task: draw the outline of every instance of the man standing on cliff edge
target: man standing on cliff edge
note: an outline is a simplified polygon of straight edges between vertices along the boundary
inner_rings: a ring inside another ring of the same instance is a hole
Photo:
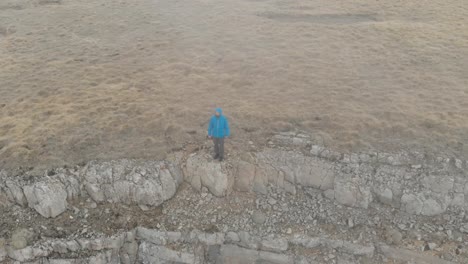
[[[215,115],[212,116],[209,123],[208,132],[208,138],[213,139],[214,145],[214,150],[215,152],[214,159],[219,159],[221,162],[224,158],[224,139],[230,135],[230,131],[227,118],[222,114],[222,108],[216,108]]]

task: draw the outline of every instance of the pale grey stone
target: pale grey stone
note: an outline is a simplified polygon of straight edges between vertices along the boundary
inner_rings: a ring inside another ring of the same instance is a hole
[[[53,218],[59,215],[65,211],[67,207],[67,193],[63,184],[59,181],[50,178],[43,181],[37,182],[31,185],[24,187],[24,193],[28,202],[29,207],[35,209],[38,213],[47,218]]]
[[[138,259],[139,263],[171,263],[190,264],[203,263],[192,253],[190,253],[177,251],[161,246],[145,242],[142,242],[139,247],[138,254]]]
[[[70,200],[77,199],[81,194],[81,192],[80,183],[78,179],[79,175],[75,175],[71,173],[67,173],[66,171],[61,171],[55,176],[60,179],[60,180],[64,186],[67,193],[67,199]]]
[[[237,169],[237,178],[236,176],[235,186],[236,190],[241,191],[247,192],[251,190],[253,186],[253,183],[255,175],[255,165],[252,164],[244,161],[240,161],[238,164]]]
[[[192,243],[197,242],[210,246],[211,245],[216,245],[223,244],[225,239],[224,234],[225,233],[206,233],[195,230],[190,233],[190,236]]]
[[[454,179],[452,176],[446,175],[430,175],[428,176],[423,178],[422,182],[426,188],[431,189],[433,192],[438,193],[446,194],[452,191],[453,189],[454,183]]]
[[[77,241],[73,240],[69,241],[67,241],[66,244],[68,250],[72,252],[75,252],[81,249],[81,248]]]
[[[16,260],[22,262],[29,261],[33,260],[37,258],[46,257],[51,253],[49,250],[45,249],[37,248],[29,246],[27,247],[22,249],[16,250],[13,248],[7,248],[8,255],[11,259]]]
[[[324,149],[322,146],[314,145],[311,148],[310,153],[315,156],[319,156],[320,154]]]
[[[90,196],[95,202],[101,202],[105,201],[105,198],[104,193],[97,184],[93,184],[88,182],[85,184],[85,188],[87,192]]]
[[[380,251],[388,258],[394,260],[398,260],[406,262],[426,264],[449,264],[453,262],[446,261],[439,258],[438,257],[420,253],[404,249],[399,249],[393,248],[383,244],[379,245]]]
[[[235,243],[240,242],[240,239],[237,233],[233,232],[228,232],[226,235],[226,242],[229,243]]]
[[[284,181],[284,190],[289,193],[295,195],[296,193],[296,186],[293,184],[287,181]]]
[[[350,175],[344,175],[335,181],[335,199],[337,202],[347,206],[355,207],[359,207],[367,209],[369,205],[372,201],[372,195],[369,187],[359,181],[361,180],[350,180]]]
[[[12,235],[10,245],[15,249],[22,249],[26,247],[30,244],[31,244],[34,238],[34,232],[33,232],[28,229],[22,228],[15,230]]]
[[[260,243],[260,249],[262,250],[280,253],[288,250],[288,240],[284,238],[274,237],[269,237],[262,239]]]
[[[416,214],[421,214],[421,213],[423,206],[423,202],[420,197],[417,196],[413,194],[403,194],[402,198],[401,199],[402,209],[404,209],[407,213]]]
[[[360,256],[366,256],[370,257],[373,256],[375,250],[374,246],[367,246],[361,245],[354,243],[339,240],[321,239],[322,245],[324,245],[328,247],[333,248],[341,252],[353,255]]]
[[[130,242],[126,242],[122,247],[120,251],[120,262],[123,264],[132,264],[136,263],[137,256],[138,250],[138,243],[134,240]]]
[[[8,255],[6,248],[5,249],[6,244],[5,239],[1,238],[0,239],[0,262],[5,260]]]
[[[85,189],[94,201],[99,202],[109,201],[112,202],[120,202],[126,204],[135,204],[141,206],[158,206],[175,195],[181,175],[177,175],[178,170],[174,169],[172,164],[163,162],[153,161],[147,161],[143,162],[132,160],[118,160],[107,162],[90,162],[83,173]]]
[[[103,248],[108,249],[118,249],[122,247],[125,241],[125,234],[119,234],[121,235],[106,238],[102,239]]]
[[[252,221],[256,224],[261,225],[265,223],[266,219],[266,215],[260,211],[254,211],[254,213],[252,215]]]
[[[323,192],[324,197],[330,200],[334,200],[335,196],[335,191],[332,189],[330,189]]]
[[[283,172],[285,188],[288,188],[290,193],[296,193],[290,186],[286,186],[288,181],[293,186],[297,184],[307,187],[311,187],[323,190],[325,190],[333,188],[333,183],[335,175],[332,164],[315,157],[309,157],[297,152],[291,151],[286,151],[274,149],[265,149],[265,150],[256,154],[259,165],[266,168],[269,167]],[[269,182],[277,182],[273,179],[269,179]]]
[[[437,244],[435,243],[430,242],[429,244],[428,242],[428,247],[430,250],[434,250],[437,246]]]
[[[10,201],[15,203],[21,206],[26,206],[27,202],[26,198],[23,192],[23,190],[18,183],[15,182],[10,180],[6,180],[5,184],[5,188],[7,189],[6,193],[10,200]]]
[[[97,238],[89,241],[89,245],[88,250],[97,251],[103,250],[104,248],[104,243],[103,238]]]
[[[292,238],[289,240],[292,244],[301,246],[307,248],[314,248],[319,247],[322,243],[321,239],[316,237],[309,237],[301,235],[294,235],[293,238]]]
[[[396,245],[400,245],[402,241],[403,237],[401,233],[397,230],[389,227],[385,229],[385,233],[384,233],[386,241],[390,244]]]
[[[114,263],[118,263],[119,259],[118,252],[115,252],[111,250],[109,250],[102,252],[98,253],[94,256],[91,256],[88,261],[88,263],[99,264],[105,264]]]
[[[195,189],[201,190],[202,185],[203,186],[207,187],[210,192],[214,195],[220,197],[225,196],[231,191],[230,189],[233,184],[233,179],[232,175],[228,175],[227,170],[223,167],[224,163],[217,162],[210,159],[209,160],[204,157],[200,154],[194,155],[188,158],[186,163],[185,172],[186,181],[190,183]]]
[[[11,259],[23,262],[26,261],[33,260],[34,258],[33,252],[33,248],[29,246],[22,249],[15,250],[14,248],[8,248],[8,255]]]
[[[179,232],[169,232],[150,229],[149,229],[142,227],[138,227],[136,231],[136,238],[150,242],[154,244],[161,245],[165,245],[168,243],[181,242],[183,239],[182,234]]]
[[[103,238],[90,239],[86,239],[80,238],[82,239],[78,239],[77,241],[80,246],[82,250],[99,251],[104,249],[104,243]]]
[[[445,212],[445,208],[437,201],[431,198],[430,198],[423,201],[423,207],[421,211],[421,213],[422,215],[431,216],[437,215],[442,213]]]
[[[62,241],[56,240],[58,241],[53,241],[51,244],[52,248],[54,252],[63,254],[68,252],[68,248],[66,243]]]
[[[294,258],[291,256],[269,252],[252,250],[243,248],[233,245],[223,245],[220,250],[220,254],[216,263],[231,263],[254,264],[266,263],[283,264],[289,264],[294,263]]]
[[[260,242],[259,238],[250,236],[250,235],[248,232],[242,231],[240,232],[239,233],[239,237],[240,241],[239,245],[243,247],[257,250],[259,248],[259,244]]]
[[[393,193],[389,188],[385,188],[382,190],[380,190],[375,193],[377,197],[378,200],[382,203],[388,205],[392,205],[393,199]]]

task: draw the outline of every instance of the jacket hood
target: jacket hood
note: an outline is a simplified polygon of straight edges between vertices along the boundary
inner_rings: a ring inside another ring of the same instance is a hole
[[[221,116],[222,114],[222,109],[220,108],[216,108],[216,112],[220,114]]]

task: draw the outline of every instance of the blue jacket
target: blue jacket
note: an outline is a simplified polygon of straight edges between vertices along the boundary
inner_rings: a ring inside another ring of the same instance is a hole
[[[220,113],[220,116],[218,117],[215,115],[212,116],[209,123],[208,132],[208,136],[211,136],[217,138],[221,138],[226,137],[230,135],[230,131],[227,118],[226,117],[222,115],[222,109],[217,107],[216,112]]]

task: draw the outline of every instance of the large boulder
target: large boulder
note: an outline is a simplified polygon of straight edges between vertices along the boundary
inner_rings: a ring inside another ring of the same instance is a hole
[[[187,160],[185,170],[185,180],[191,184],[194,188],[200,191],[202,187],[206,187],[213,195],[220,197],[227,195],[231,190],[234,180],[228,171],[229,170],[225,167],[227,163],[222,163],[218,162],[206,157],[202,154],[197,154],[190,156]]]
[[[131,160],[117,160],[119,161],[101,162],[90,162],[87,166],[83,173],[85,189],[94,201],[101,202],[105,201],[115,203],[120,202],[126,204],[135,204],[141,206],[158,206],[168,199],[172,198],[182,180],[182,176],[180,172],[174,165],[167,162],[148,161],[142,162]]]
[[[429,195],[425,195],[421,193],[404,193],[401,199],[401,208],[408,213],[417,215],[419,214],[428,216],[432,216],[440,214],[446,211],[447,208],[451,201],[450,196],[444,196],[433,194]]]
[[[31,185],[24,186],[23,190],[27,200],[29,207],[34,209],[43,216],[48,218],[52,217],[53,218],[59,215],[65,211],[67,207],[67,193],[65,187],[59,180],[50,178],[44,178],[39,181]]]

